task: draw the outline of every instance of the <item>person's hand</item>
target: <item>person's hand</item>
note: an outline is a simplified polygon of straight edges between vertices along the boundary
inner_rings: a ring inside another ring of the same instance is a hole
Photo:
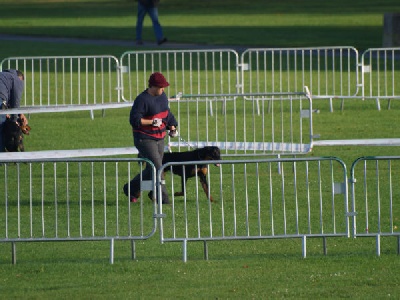
[[[156,119],[153,119],[152,126],[155,127],[160,127],[162,124],[162,119],[158,118],[154,118]]]
[[[178,132],[175,128],[174,130],[170,130],[169,132],[169,136],[173,138],[178,136]]]

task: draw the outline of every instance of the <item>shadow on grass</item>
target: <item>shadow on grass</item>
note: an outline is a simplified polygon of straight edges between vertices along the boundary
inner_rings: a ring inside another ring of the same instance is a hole
[[[381,47],[382,43],[382,28],[378,26],[374,27],[330,27],[304,26],[296,27],[296,31],[291,27],[243,27],[239,26],[235,27],[226,27],[210,28],[206,27],[196,28],[184,28],[177,26],[165,26],[164,31],[169,40],[169,42],[162,46],[156,46],[154,39],[154,35],[151,28],[145,28],[143,36],[147,37],[146,47],[148,46],[160,49],[169,47],[175,43],[184,43],[193,44],[192,48],[196,48],[196,44],[200,44],[214,46],[226,46],[267,47],[311,47],[334,46],[353,46],[359,50],[363,50],[373,47]],[[138,47],[133,44],[135,36],[134,30],[134,26],[120,27],[100,27],[54,27],[50,28],[42,27],[30,27],[30,34],[39,37],[56,37],[58,32],[63,32],[65,37],[89,38],[94,40],[93,42],[81,40],[72,41],[68,40],[63,41],[58,39],[53,41],[58,43],[99,44],[95,39],[103,39],[100,44],[107,44],[108,39],[110,44],[119,44],[112,39],[121,40],[120,45],[126,47],[143,49],[143,47]],[[18,29],[13,29],[13,32],[18,35],[26,34],[26,29],[22,28]],[[0,26],[0,32],[6,32],[7,28]],[[130,41],[132,44],[125,44],[121,41]],[[51,42],[51,39],[43,38],[47,42]],[[21,41],[25,38],[21,36]]]

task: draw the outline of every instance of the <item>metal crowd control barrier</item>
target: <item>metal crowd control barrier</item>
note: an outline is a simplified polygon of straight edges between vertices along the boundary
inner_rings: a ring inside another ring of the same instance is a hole
[[[203,184],[199,183],[199,174],[183,182],[186,193],[182,196],[175,196],[175,192],[181,191],[181,180],[167,171],[165,182],[170,194],[171,205],[165,207],[142,198],[136,203],[130,203],[122,191],[123,185],[142,169],[144,163],[152,163],[144,159],[110,158],[60,158],[56,155],[52,158],[38,157],[30,160],[28,153],[1,154],[0,160],[2,171],[0,175],[4,184],[0,186],[0,212],[3,217],[0,221],[0,243],[12,243],[12,263],[16,263],[17,244],[30,242],[85,241],[110,241],[110,263],[114,263],[114,242],[118,240],[131,241],[133,260],[136,256],[135,241],[153,237],[159,224],[161,242],[181,242],[183,246],[183,260],[187,262],[188,242],[204,242],[204,257],[208,258],[208,242],[235,240],[302,239],[302,256],[307,257],[307,238],[322,238],[324,254],[327,254],[327,239],[332,237],[371,237],[376,239],[376,254],[381,255],[381,237],[397,237],[397,250],[400,254],[400,218],[397,200],[397,183],[400,179],[400,156],[361,157],[353,162],[348,180],[346,167],[341,159],[334,157],[256,159],[226,159],[222,161],[198,161],[166,163],[156,175],[153,165],[153,180],[142,182],[142,191],[161,189],[161,173],[175,167],[208,165],[205,175],[209,187],[203,191]],[[186,174],[183,167],[183,177],[193,174]],[[214,202],[208,200],[212,194]],[[351,195],[350,204],[347,198]],[[15,157],[6,159],[10,155]]]
[[[4,59],[0,64],[0,69],[18,69],[24,73],[25,79],[25,88],[21,102],[22,107],[36,108],[32,112],[36,112],[37,108],[45,108],[40,112],[51,111],[46,109],[51,108],[55,111],[89,110],[111,108],[116,104],[120,102],[120,92],[121,86],[119,72],[119,61],[113,56],[106,55],[104,56],[93,55],[89,56],[59,56],[37,57],[12,57]]]
[[[306,258],[306,238],[322,238],[324,253],[327,253],[326,241],[328,237],[350,237],[348,222],[347,173],[345,164],[339,159],[332,157],[325,158],[307,158],[244,160],[205,161],[200,164],[209,164],[207,175],[209,190],[215,201],[209,202],[204,192],[199,190],[198,176],[188,181],[184,197],[171,196],[172,206],[159,205],[159,215],[164,217],[159,221],[161,242],[180,242],[183,246],[183,261],[187,261],[188,242],[204,242],[204,258],[208,258],[207,241],[298,238],[302,240],[302,255]],[[176,184],[174,177],[166,175],[166,185],[173,196],[175,191],[180,191],[180,179]],[[173,166],[183,166],[183,163],[166,163],[158,173],[158,181],[161,181],[161,172]],[[281,172],[276,174],[277,164],[281,164]],[[188,163],[198,166],[199,162],[193,161]],[[220,168],[213,167],[214,162],[220,164]]]
[[[188,94],[233,94],[238,93],[238,86],[239,82],[238,71],[238,55],[236,51],[229,49],[214,49],[212,50],[182,50],[150,51],[129,51],[124,53],[120,58],[121,70],[121,77],[123,89],[122,94],[122,99],[126,101],[133,101],[137,95],[147,88],[148,84],[148,79],[151,73],[156,71],[163,72],[171,86],[165,91],[170,98],[176,97],[179,93]]]
[[[104,109],[129,106],[136,96],[148,86],[148,76],[155,71],[160,71],[165,74],[171,85],[166,91],[170,99],[179,99],[180,95],[226,95],[212,98],[215,101],[235,100],[234,94],[270,94],[272,100],[275,94],[297,92],[308,86],[314,99],[329,99],[331,112],[333,109],[333,99],[341,99],[341,110],[344,106],[344,99],[349,98],[375,99],[380,110],[380,99],[388,99],[388,108],[390,108],[390,100],[400,98],[400,92],[396,84],[400,73],[399,58],[399,48],[371,48],[363,53],[360,62],[357,48],[346,46],[334,47],[292,48],[273,48],[247,49],[240,56],[235,50],[229,49],[147,51],[129,51],[124,53],[119,60],[113,56],[60,56],[38,57],[9,57],[0,62],[0,69],[17,68],[24,72],[26,84],[22,106],[32,108],[34,112],[43,112]],[[214,110],[210,107],[211,115]],[[267,100],[261,96],[262,101]]]
[[[314,99],[330,99],[330,110],[333,111],[332,99],[337,98],[342,100],[342,110],[344,98],[352,98],[357,94],[358,88],[358,52],[354,47],[341,47],[290,48],[272,48],[250,49],[243,52],[241,56],[241,84],[244,93],[285,93],[303,90],[303,86],[308,86]]]
[[[400,156],[380,157],[361,157],[354,161],[351,168],[351,175],[350,179],[351,183],[352,199],[351,198],[353,224],[352,233],[353,237],[372,237],[376,239],[376,254],[380,257],[381,251],[381,237],[397,237],[397,253],[400,254],[400,213],[399,208],[400,204],[398,196],[400,191],[398,183],[400,180]]]
[[[178,121],[180,136],[178,141],[170,140],[168,145],[173,148],[196,148],[206,146],[219,146],[226,154],[249,155],[259,155],[302,154],[310,152],[313,137],[312,120],[312,100],[309,94],[305,92],[273,94],[274,98],[267,101],[260,101],[273,95],[267,93],[253,94],[222,94],[188,95],[183,94],[179,100],[170,102],[170,107]],[[233,100],[221,102],[214,100],[233,96]],[[210,109],[212,103],[214,103],[213,109],[215,113],[211,116]],[[217,113],[220,109],[222,113]],[[245,100],[246,98],[254,101]]]
[[[398,83],[400,79],[400,48],[371,48],[364,52],[361,57],[362,79],[361,86],[362,84],[362,98],[365,99],[371,98],[376,100],[377,107],[380,111],[380,99],[388,99],[388,110],[390,107],[390,101],[393,99],[400,99],[400,87]]]
[[[0,187],[0,210],[2,217],[0,221],[0,243],[12,243],[12,262],[16,264],[16,244],[26,242],[90,241],[110,241],[110,263],[114,263],[114,242],[120,240],[131,241],[132,251],[132,259],[136,257],[135,241],[147,239],[154,235],[157,223],[156,204],[147,200],[134,203],[130,203],[122,191],[122,186],[141,170],[144,163],[153,164],[146,159],[109,158],[71,159],[42,159],[32,160],[15,158],[11,164],[9,160],[0,160],[1,166],[0,179],[3,183]],[[143,190],[155,190],[155,169],[153,165],[153,180],[142,186]]]

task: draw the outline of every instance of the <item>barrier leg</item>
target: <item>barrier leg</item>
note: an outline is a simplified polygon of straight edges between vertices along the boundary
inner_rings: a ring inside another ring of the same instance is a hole
[[[133,261],[134,260],[136,259],[136,245],[134,240],[131,240],[131,253],[132,251],[131,255]]]
[[[15,265],[16,263],[16,243],[14,242],[11,243],[12,260],[12,264]]]
[[[182,244],[183,256],[183,262],[187,262],[187,241],[188,240],[184,239]]]
[[[341,103],[341,111],[345,110],[344,109],[344,98],[342,98]]]
[[[400,255],[400,236],[397,236],[397,254]]]
[[[204,255],[204,259],[207,260],[208,260],[208,246],[207,241],[203,241]]]
[[[114,262],[114,239],[111,239],[110,242],[110,264],[113,264]]]
[[[382,110],[381,109],[380,105],[380,101],[379,98],[376,98],[376,103],[378,111]]]
[[[324,255],[327,255],[327,238],[325,237],[323,237],[323,247]]]
[[[302,257],[305,258],[306,258],[307,253],[306,252],[306,236],[302,236]]]
[[[380,235],[379,233],[376,237],[376,252],[377,256],[380,256],[381,252],[380,241]]]

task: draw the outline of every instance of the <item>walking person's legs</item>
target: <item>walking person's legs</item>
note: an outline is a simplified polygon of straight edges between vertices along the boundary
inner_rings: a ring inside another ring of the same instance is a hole
[[[136,40],[137,44],[141,44],[143,43],[142,36],[143,24],[145,16],[147,12],[147,10],[139,1],[137,7],[138,9],[136,27]]]
[[[149,159],[154,165],[157,171],[161,168],[164,149],[164,140],[159,140],[157,141],[149,139],[135,139],[135,145],[138,150],[141,157]],[[124,187],[124,191],[127,196],[129,193],[131,198],[138,198],[140,194],[140,182],[144,180],[152,180],[153,170],[151,164],[146,164],[146,168],[142,172],[138,174],[131,180],[129,185],[130,191],[130,194],[128,188],[128,183]],[[169,203],[168,195],[164,184],[162,184],[162,203]],[[154,198],[151,192],[149,194],[150,198]],[[161,179],[164,180],[163,174]]]
[[[159,45],[167,41],[168,40],[164,37],[162,28],[158,18],[158,9],[155,7],[153,8],[148,9],[148,13],[152,21],[154,33],[156,37],[157,41],[157,42]]]

